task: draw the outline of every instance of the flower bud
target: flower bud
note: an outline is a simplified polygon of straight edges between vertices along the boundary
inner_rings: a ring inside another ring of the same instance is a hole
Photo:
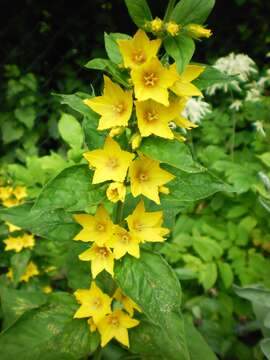
[[[189,36],[195,39],[206,38],[208,38],[212,36],[212,31],[209,29],[207,29],[200,25],[196,24],[190,24],[186,26],[185,29],[188,33]]]
[[[166,29],[168,33],[172,36],[173,36],[173,37],[178,35],[181,28],[181,26],[172,21],[171,21],[166,24]]]
[[[163,22],[160,18],[156,17],[155,19],[150,22],[151,28],[152,31],[154,32],[158,32],[162,30],[163,26]]]
[[[135,133],[131,138],[131,144],[132,150],[136,150],[140,146],[142,139],[141,135],[139,133]]]
[[[118,135],[121,135],[123,132],[125,128],[123,127],[115,127],[111,129],[109,133],[109,136],[112,138]]]

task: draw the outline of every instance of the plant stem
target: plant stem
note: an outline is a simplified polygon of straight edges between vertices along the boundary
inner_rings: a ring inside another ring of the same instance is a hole
[[[116,224],[120,224],[122,222],[123,218],[124,203],[120,201],[118,201],[116,209],[115,218],[115,220]]]
[[[171,13],[175,5],[176,1],[177,0],[169,0],[169,2],[165,13],[164,20],[165,22],[169,20]]]

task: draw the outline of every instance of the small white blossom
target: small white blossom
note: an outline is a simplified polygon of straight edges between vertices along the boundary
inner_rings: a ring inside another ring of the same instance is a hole
[[[211,105],[199,98],[193,98],[189,99],[183,112],[182,115],[187,118],[192,122],[196,124],[196,123],[200,123],[203,118],[208,114],[211,113]]]
[[[264,137],[266,136],[266,134],[264,130],[263,123],[261,121],[257,121],[252,124],[254,125],[257,132]]]
[[[250,88],[252,89],[248,90],[246,96],[245,101],[255,102],[260,100],[261,98],[261,93],[259,89],[255,88]]]
[[[236,101],[233,101],[229,108],[232,110],[236,111],[237,112],[239,111],[242,106],[242,101],[238,100],[234,100]]]

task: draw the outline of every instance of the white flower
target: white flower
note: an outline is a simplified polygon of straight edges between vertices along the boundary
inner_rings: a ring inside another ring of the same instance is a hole
[[[229,108],[232,110],[233,110],[237,112],[239,111],[242,106],[242,102],[240,100],[236,100],[233,102],[232,103]]]
[[[254,125],[257,132],[264,137],[266,136],[266,134],[264,130],[263,123],[261,121],[257,121],[252,124]]]
[[[184,117],[188,118],[191,122],[196,123],[200,123],[203,118],[208,114],[211,113],[211,105],[199,98],[190,98],[187,103],[185,109],[182,114]]]
[[[252,89],[248,90],[246,96],[245,101],[255,102],[260,100],[261,98],[261,93],[259,89],[255,88],[250,88]]]

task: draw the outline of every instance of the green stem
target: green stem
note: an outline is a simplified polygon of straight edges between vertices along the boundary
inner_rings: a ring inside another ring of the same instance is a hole
[[[170,19],[171,13],[175,5],[176,1],[177,0],[169,0],[169,2],[165,13],[164,20],[166,22]]]
[[[117,224],[121,224],[121,223],[123,219],[123,213],[124,207],[124,203],[120,201],[118,201],[116,209],[115,218],[116,225]]]

